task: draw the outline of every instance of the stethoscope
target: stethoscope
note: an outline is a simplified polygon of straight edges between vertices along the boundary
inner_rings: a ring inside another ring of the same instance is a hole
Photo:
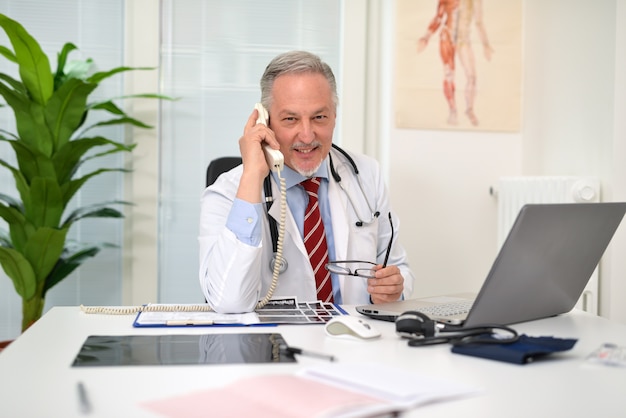
[[[337,145],[333,143],[332,148],[338,151],[344,157],[351,167],[361,193],[367,205],[369,212],[369,218],[365,219],[360,216],[354,203],[350,195],[343,185],[341,176],[336,171],[331,153],[328,154],[331,175],[346,195],[351,206],[357,217],[356,226],[359,227],[373,223],[379,216],[380,212],[374,209],[367,196],[364,190],[356,163],[348,153]],[[273,196],[271,180],[271,173],[264,180],[264,189],[267,215],[270,226],[274,255],[270,263],[270,270],[273,271],[276,260],[278,237],[278,228],[276,220],[268,214],[273,202]],[[281,264],[279,270],[281,274],[287,270],[288,264],[284,258],[281,258]]]

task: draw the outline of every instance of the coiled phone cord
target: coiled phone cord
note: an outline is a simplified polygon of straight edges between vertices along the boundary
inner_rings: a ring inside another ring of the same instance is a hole
[[[166,304],[146,305],[140,306],[112,307],[104,306],[85,306],[81,304],[80,308],[84,313],[91,314],[120,315],[126,315],[135,314],[141,312],[210,312],[214,310],[207,304],[180,305],[174,304],[170,305]]]
[[[135,314],[141,312],[210,312],[214,310],[207,304],[187,305],[163,304],[121,307],[93,306],[88,307],[81,304],[80,307],[81,311],[90,314],[121,315],[126,315]],[[280,190],[281,196],[279,226],[277,245],[277,249],[274,261],[272,281],[264,298],[257,303],[256,309],[262,308],[270,301],[277,286],[281,266],[283,262],[283,245],[287,207],[286,202],[286,182],[279,170],[278,175],[280,182]]]
[[[283,246],[286,215],[286,181],[281,175],[280,170],[278,170],[278,175],[280,182],[280,187],[281,201],[280,206],[279,229],[276,254],[274,260],[272,281],[265,297],[256,304],[256,309],[260,309],[270,301],[277,286],[281,266],[283,262]]]

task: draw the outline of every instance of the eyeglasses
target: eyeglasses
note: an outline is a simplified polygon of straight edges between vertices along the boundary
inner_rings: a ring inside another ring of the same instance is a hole
[[[346,275],[363,277],[367,278],[371,278],[375,277],[375,270],[372,268],[378,264],[372,262],[355,260],[345,260],[341,261],[332,261],[326,264],[325,267],[329,272],[340,275]],[[394,235],[394,231],[391,214],[388,215],[391,228],[391,234],[382,268],[386,267],[392,246]]]

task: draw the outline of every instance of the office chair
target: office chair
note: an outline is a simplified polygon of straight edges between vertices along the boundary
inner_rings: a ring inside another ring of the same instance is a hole
[[[223,173],[237,166],[242,163],[242,157],[220,157],[215,159],[210,162],[207,168],[206,175],[206,187],[212,185],[219,176]],[[206,298],[204,303],[207,303]]]
[[[207,168],[206,177],[206,186],[212,185],[219,175],[243,163],[241,157],[220,157],[211,161]]]

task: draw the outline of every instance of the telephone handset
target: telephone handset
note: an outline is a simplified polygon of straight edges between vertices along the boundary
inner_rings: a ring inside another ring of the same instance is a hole
[[[272,281],[265,297],[257,303],[257,308],[261,308],[270,300],[277,285],[281,267],[284,263],[283,258],[283,246],[287,206],[286,203],[286,182],[284,178],[281,174],[284,164],[284,157],[281,152],[272,148],[267,144],[263,144],[262,147],[265,155],[266,161],[271,171],[275,171],[279,180],[281,197],[280,202],[280,213],[278,225],[278,234],[276,247],[271,266],[272,270]],[[268,113],[264,106],[260,103],[256,103],[255,108],[258,112],[257,124],[261,123],[267,126],[269,119]]]
[[[263,149],[267,163],[271,171],[283,170],[284,160],[283,154],[279,151],[274,149],[267,144],[263,144]],[[257,124],[262,124],[267,126],[268,121],[269,117],[267,111],[261,103],[256,103],[255,108],[258,112]]]

